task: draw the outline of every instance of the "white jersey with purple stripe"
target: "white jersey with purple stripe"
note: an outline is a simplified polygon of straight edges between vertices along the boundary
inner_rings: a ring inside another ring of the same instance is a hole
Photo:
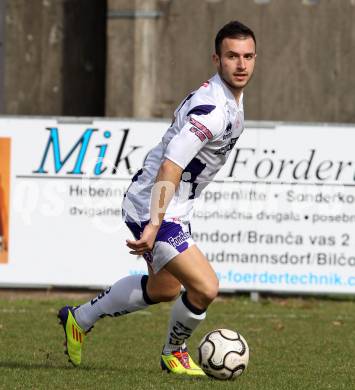
[[[150,206],[151,192],[159,169],[162,162],[168,158],[183,169],[183,174],[178,190],[168,206],[165,216],[165,220],[174,220],[189,221],[192,211],[194,200],[222,167],[244,128],[243,98],[237,103],[232,93],[221,80],[220,76],[216,74],[196,91],[187,96],[174,113],[175,117],[173,122],[164,135],[161,142],[149,152],[145,160],[143,168],[136,173],[126,194],[122,205],[127,220],[138,222],[150,220]]]

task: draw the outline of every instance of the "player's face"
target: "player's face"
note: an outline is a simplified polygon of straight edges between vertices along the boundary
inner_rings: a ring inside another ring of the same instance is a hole
[[[255,45],[254,41],[250,36],[244,39],[230,38],[223,39],[221,46],[220,55],[214,54],[213,56],[213,60],[221,77],[230,88],[235,96],[239,97],[243,89],[248,83],[252,76],[254,68],[256,55],[255,50]]]

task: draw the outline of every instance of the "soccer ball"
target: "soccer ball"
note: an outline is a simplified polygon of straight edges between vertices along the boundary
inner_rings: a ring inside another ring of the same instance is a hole
[[[208,376],[223,380],[234,379],[242,374],[248,365],[249,357],[249,348],[246,341],[238,332],[226,329],[217,329],[206,334],[202,339],[198,348],[199,362],[200,366]]]

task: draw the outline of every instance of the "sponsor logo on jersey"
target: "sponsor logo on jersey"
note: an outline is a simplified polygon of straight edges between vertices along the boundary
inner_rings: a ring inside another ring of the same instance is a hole
[[[175,248],[179,246],[185,242],[190,236],[190,234],[191,233],[187,232],[180,231],[177,236],[168,238],[168,242]]]
[[[208,139],[211,140],[213,136],[210,130],[205,126],[201,123],[195,119],[191,117],[190,119],[190,123],[198,129],[204,134],[205,134]]]
[[[232,136],[233,132],[231,131],[229,132],[224,134],[223,136],[223,140],[224,140]]]
[[[217,151],[213,154],[220,155],[225,155],[228,151],[232,150],[237,141],[239,137],[235,137],[237,138],[232,138],[228,144]]]

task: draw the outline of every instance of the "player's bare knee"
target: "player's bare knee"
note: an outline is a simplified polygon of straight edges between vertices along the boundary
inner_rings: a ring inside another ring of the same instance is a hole
[[[209,291],[192,291],[189,296],[191,303],[196,307],[200,309],[205,309],[212,303],[213,299],[214,299],[213,294],[209,293]]]
[[[180,288],[178,291],[174,290],[169,291],[160,293],[159,302],[168,302],[173,301],[178,297],[180,293]]]
[[[191,297],[192,303],[201,308],[207,308],[211,304],[218,294],[219,286],[217,277],[215,280],[212,280],[207,283],[203,283],[196,287],[191,288],[188,295]]]
[[[179,285],[179,287],[168,288],[164,289],[154,288],[149,288],[148,290],[148,294],[151,300],[155,302],[169,302],[175,300],[178,296],[180,292],[181,289]]]
[[[217,297],[219,289],[219,283],[217,278],[212,282],[210,282],[203,292],[204,298],[208,303],[209,304]]]

